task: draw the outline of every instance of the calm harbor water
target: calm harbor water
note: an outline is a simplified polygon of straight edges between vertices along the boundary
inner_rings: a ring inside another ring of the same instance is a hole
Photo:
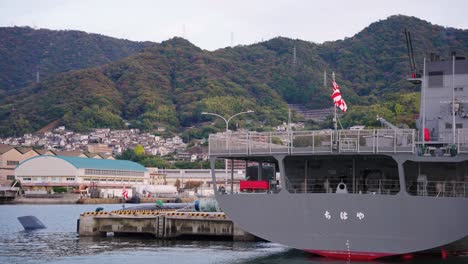
[[[247,263],[280,263],[297,264],[301,263],[318,264],[339,264],[348,262],[317,257],[298,250],[294,250],[278,244],[263,242],[192,241],[181,240],[177,241],[160,241],[149,238],[124,238],[120,237],[94,238],[79,238],[76,233],[76,221],[80,213],[87,211],[93,211],[98,207],[103,207],[106,211],[121,208],[121,205],[0,205],[0,263],[79,263],[83,264],[90,263],[97,264],[113,263],[185,263],[189,264],[206,263],[234,263],[238,264]],[[454,257],[443,260],[439,258],[420,258],[408,260],[395,259],[376,262],[351,262],[354,263],[386,263],[429,264],[442,263],[449,264],[468,263],[468,257]],[[25,232],[16,217],[34,214],[46,225],[47,229]]]

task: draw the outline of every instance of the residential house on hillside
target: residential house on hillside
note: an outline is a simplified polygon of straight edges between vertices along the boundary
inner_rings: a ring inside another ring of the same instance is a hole
[[[178,151],[176,155],[176,159],[179,160],[186,161],[190,161],[191,159],[191,154],[189,152],[185,151]]]
[[[106,144],[91,144],[87,146],[88,151],[91,153],[112,153],[112,148],[110,147]]]
[[[10,137],[4,139],[0,138],[0,143],[14,146],[33,147],[53,150],[54,151],[66,151],[72,153],[76,151],[81,152],[86,150],[91,153],[97,153],[101,156],[110,154],[117,155],[121,154],[128,149],[132,149],[138,145],[142,145],[146,153],[154,155],[165,155],[179,151],[184,151],[187,145],[183,142],[181,137],[177,136],[166,138],[149,133],[142,133],[137,129],[122,130],[96,129],[88,133],[77,133],[67,130],[63,127],[50,132],[31,134],[26,134],[22,137]]]

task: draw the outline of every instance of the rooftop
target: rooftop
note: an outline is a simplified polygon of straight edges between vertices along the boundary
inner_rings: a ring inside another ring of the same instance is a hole
[[[94,169],[111,170],[134,171],[140,171],[145,172],[148,170],[143,166],[134,162],[126,160],[110,160],[106,159],[84,158],[79,157],[59,156],[44,155],[42,156],[37,156],[26,160],[19,164],[18,167],[24,163],[32,159],[43,158],[55,158],[63,160],[69,163],[75,167],[79,169],[83,168],[84,169]]]

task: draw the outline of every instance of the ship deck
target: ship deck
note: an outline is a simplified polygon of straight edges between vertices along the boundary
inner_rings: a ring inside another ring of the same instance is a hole
[[[390,154],[403,153],[429,157],[434,156],[454,156],[454,148],[457,153],[468,153],[468,129],[457,129],[456,142],[449,143],[445,140],[426,142],[418,140],[417,131],[413,129],[366,129],[364,130],[340,130],[336,131],[330,130],[304,131],[262,132],[232,132],[213,134],[209,136],[209,156],[214,157],[232,157],[274,155],[296,155],[341,153],[346,154]]]

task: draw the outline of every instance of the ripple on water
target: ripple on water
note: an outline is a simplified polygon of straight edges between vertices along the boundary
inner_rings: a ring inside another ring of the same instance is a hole
[[[87,211],[93,211],[97,207],[103,207],[107,210],[119,209],[120,205],[15,205],[9,206],[1,205],[0,210],[0,263],[19,263],[23,264],[36,263],[58,263],[63,264],[78,263],[82,264],[131,263],[175,263],[179,264],[218,263],[254,264],[262,263],[275,264],[291,263],[298,264],[302,263],[313,264],[341,264],[346,262],[315,257],[302,251],[289,249],[281,245],[272,243],[261,242],[193,241],[176,241],[172,240],[164,241],[147,238],[142,239],[119,237],[95,238],[91,237],[79,238],[76,233],[76,220],[80,213]],[[48,228],[29,232],[23,230],[16,218],[24,215],[36,215]],[[405,264],[437,264],[441,263],[448,264],[468,263],[468,257],[444,259],[420,259],[406,260]],[[401,263],[400,259],[375,262],[371,263]]]
[[[0,263],[49,263],[53,262],[68,263],[74,263],[78,261],[85,263],[91,262],[98,263],[117,263],[124,259],[134,260],[139,263],[150,259],[154,260],[167,261],[171,263],[210,263],[231,262],[274,252],[286,250],[283,246],[267,243],[251,243],[211,241],[160,241],[153,239],[145,239],[114,237],[100,238],[80,238],[73,232],[33,232],[19,231],[0,237]]]

